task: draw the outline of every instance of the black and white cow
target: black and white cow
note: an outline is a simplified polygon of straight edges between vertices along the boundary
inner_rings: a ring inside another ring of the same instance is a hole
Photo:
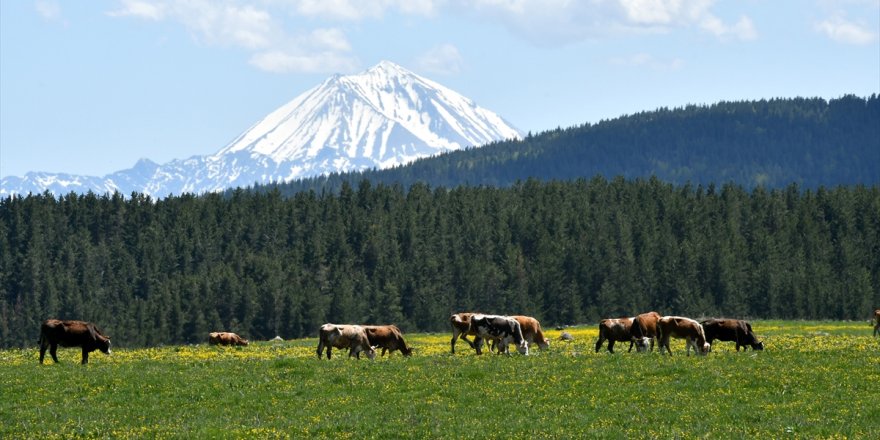
[[[478,354],[482,353],[482,347],[485,340],[494,340],[500,344],[499,347],[506,347],[512,343],[516,345],[518,351],[525,355],[529,354],[528,342],[523,336],[520,323],[516,319],[507,316],[474,314],[470,320],[469,333],[475,335],[474,345]]]

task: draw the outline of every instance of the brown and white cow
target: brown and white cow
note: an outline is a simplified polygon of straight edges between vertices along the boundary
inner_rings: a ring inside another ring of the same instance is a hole
[[[470,332],[470,319],[476,313],[470,312],[464,312],[451,315],[450,319],[450,323],[452,327],[451,352],[455,354],[455,346],[457,339],[461,339],[468,343],[471,348],[475,348],[474,344],[471,340],[467,339],[467,335],[476,336],[475,334]]]
[[[758,341],[756,336],[752,330],[750,323],[741,320],[733,319],[710,319],[701,322],[705,334],[706,340],[711,346],[716,339],[722,341],[732,341],[736,343],[736,350],[739,351],[741,346],[746,349],[750,347],[755,350],[763,350],[764,346],[763,342]]]
[[[398,350],[405,356],[410,356],[412,353],[412,348],[407,346],[398,327],[394,325],[363,325],[362,327],[365,329],[370,346],[377,348],[381,347],[382,351],[381,355],[384,356],[386,351],[391,352]]]
[[[319,330],[319,341],[317,349],[317,354],[320,360],[326,346],[327,359],[331,359],[332,348],[349,349],[349,357],[354,356],[360,359],[360,353],[364,352],[370,360],[375,358],[375,349],[370,345],[366,331],[362,326],[356,325],[341,325],[326,323]]]
[[[534,317],[522,315],[511,315],[510,317],[518,321],[520,325],[523,337],[530,345],[537,344],[540,349],[547,349],[550,345],[550,340],[544,336],[540,322]],[[499,353],[507,353],[508,347],[506,346],[497,345]]]
[[[210,345],[241,346],[248,346],[249,341],[232,332],[210,332],[208,341]]]
[[[669,344],[670,337],[672,337],[686,340],[686,346],[687,354],[689,357],[691,346],[697,355],[704,355],[708,353],[710,347],[706,340],[705,334],[703,329],[699,322],[690,318],[675,316],[664,316],[658,322],[658,338],[660,342],[660,352],[663,353],[664,346],[669,354],[672,354]]]
[[[71,320],[48,319],[41,324],[40,343],[40,351],[39,362],[43,363],[46,350],[48,349],[54,362],[58,363],[56,352],[59,345],[63,347],[81,347],[82,351],[81,364],[88,364],[89,353],[95,350],[99,350],[108,355],[111,354],[110,346],[111,346],[110,338],[106,336],[91,322]]]
[[[650,350],[653,351],[656,340],[658,336],[657,329],[658,322],[662,316],[658,312],[652,311],[637,315],[634,319],[631,331],[633,339],[636,342],[638,351],[647,351],[647,345],[650,344]]]
[[[491,315],[473,314],[470,318],[469,332],[475,335],[474,345],[478,355],[482,353],[482,346],[485,340],[494,340],[499,341],[502,348],[512,343],[516,345],[519,352],[525,355],[529,354],[528,342],[524,338],[520,324],[517,320],[509,316]]]
[[[614,353],[613,348],[616,342],[631,342],[630,349],[632,348],[632,336],[631,329],[634,317],[622,317],[620,318],[611,318],[601,320],[599,324],[599,334],[598,339],[595,345],[595,353],[599,352],[603,343],[607,340],[608,344],[607,348],[610,353]]]
[[[875,309],[873,313],[873,320],[874,328],[873,335],[876,336],[880,333],[880,309]]]

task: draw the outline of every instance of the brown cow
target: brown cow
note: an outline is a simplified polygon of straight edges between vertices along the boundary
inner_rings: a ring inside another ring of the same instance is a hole
[[[451,352],[455,354],[455,345],[457,339],[461,339],[468,343],[473,348],[475,348],[474,343],[466,338],[467,335],[476,336],[470,329],[470,319],[476,313],[470,312],[463,312],[461,313],[453,314],[450,318],[450,322],[452,327]]]
[[[524,339],[531,345],[536,343],[541,350],[549,348],[550,341],[544,336],[540,322],[533,317],[521,315],[512,315],[511,317],[518,321],[521,327],[521,331]],[[497,346],[500,353],[507,353],[508,346],[499,345]]]
[[[739,351],[741,346],[746,349],[750,347],[755,350],[763,350],[764,346],[763,342],[759,342],[749,323],[745,321],[733,319],[710,319],[701,322],[705,335],[706,340],[710,345],[710,350],[714,340],[727,341],[732,341],[736,343],[736,350]]]
[[[650,345],[650,349],[652,352],[658,335],[657,330],[657,324],[661,317],[658,312],[652,311],[637,315],[634,319],[631,331],[633,339],[636,342],[638,351],[646,351],[648,342]],[[631,344],[630,351],[633,346]]]
[[[394,325],[381,325],[377,326],[369,325],[363,325],[369,341],[369,345],[375,348],[382,347],[382,357],[387,352],[392,352],[397,349],[405,356],[410,356],[412,353],[412,348],[407,346],[398,327]]]
[[[601,320],[599,324],[599,336],[595,346],[595,352],[598,353],[605,340],[609,340],[607,348],[610,353],[614,353],[613,349],[615,342],[632,342],[632,336],[631,329],[634,318],[628,317],[620,317],[622,318],[606,319]]]
[[[369,359],[374,359],[375,355],[375,350],[369,343],[366,331],[362,326],[356,325],[339,325],[327,323],[322,326],[319,331],[319,343],[317,349],[317,354],[320,360],[326,346],[327,359],[331,359],[332,348],[349,348],[349,357],[355,356],[360,360],[360,353],[364,351]]]
[[[46,350],[48,347],[51,356],[55,363],[59,362],[56,355],[58,346],[67,347],[82,347],[82,357],[81,364],[88,364],[89,353],[97,349],[108,355],[111,354],[110,346],[111,346],[110,338],[106,336],[91,322],[67,320],[48,319],[41,324],[40,345],[40,363],[43,363]]]
[[[245,346],[249,345],[249,341],[232,332],[210,332],[209,335],[209,344],[214,345],[222,345]]]
[[[703,329],[699,322],[690,318],[674,316],[664,316],[658,322],[658,338],[660,342],[660,352],[663,353],[664,346],[669,354],[672,354],[669,344],[670,337],[686,339],[686,343],[687,355],[689,356],[692,345],[697,355],[704,355],[708,353],[710,347],[706,340],[705,334]]]
[[[880,333],[880,309],[875,309],[873,315],[874,330],[873,335],[876,336]]]

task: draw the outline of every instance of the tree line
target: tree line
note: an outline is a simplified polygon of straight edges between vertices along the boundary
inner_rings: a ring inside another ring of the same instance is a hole
[[[674,185],[655,179],[593,178],[567,182],[527,180],[506,188],[461,186],[454,188],[376,184],[365,180],[354,186],[344,183],[338,192],[304,191],[285,198],[278,190],[153,199],[143,195],[34,195],[0,199],[0,347],[34,346],[41,321],[50,317],[93,320],[122,347],[204,342],[209,331],[230,330],[254,340],[313,336],[323,322],[395,323],[405,331],[447,331],[449,314],[464,311],[533,315],[547,326],[581,323],[651,310],[666,314],[760,318],[863,319],[871,307],[880,303],[880,190],[876,185],[822,188],[746,189],[738,185]]]

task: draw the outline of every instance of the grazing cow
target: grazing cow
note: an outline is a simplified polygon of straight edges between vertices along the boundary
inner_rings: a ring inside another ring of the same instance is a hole
[[[222,345],[229,346],[227,345],[238,346],[247,346],[249,343],[249,341],[232,332],[211,332],[209,335],[209,344],[214,345]]]
[[[736,343],[736,350],[739,351],[741,346],[747,349],[749,347],[755,350],[764,350],[764,343],[758,341],[749,323],[745,321],[733,319],[710,319],[701,322],[705,334],[706,340],[711,346],[716,339],[722,341],[732,341]]]
[[[536,343],[541,350],[549,348],[550,341],[544,336],[540,322],[533,317],[521,315],[512,315],[511,317],[518,321],[520,325],[523,338],[531,345]],[[507,346],[497,345],[499,352],[506,353],[508,348]]]
[[[524,338],[520,324],[516,319],[506,316],[473,314],[470,319],[469,333],[475,334],[474,345],[478,355],[482,353],[482,349],[483,341],[487,339],[500,341],[501,347],[506,347],[511,343],[516,344],[518,351],[525,355],[529,355],[528,341]]]
[[[468,335],[476,336],[475,334],[470,332],[470,319],[476,313],[470,312],[464,312],[460,313],[454,314],[450,316],[450,322],[452,327],[451,352],[455,354],[455,345],[457,339],[461,339],[468,343],[471,348],[475,348],[474,343],[465,337]]]
[[[689,356],[692,345],[697,355],[704,355],[708,353],[710,347],[706,340],[705,334],[703,329],[699,322],[689,318],[674,316],[664,316],[658,322],[658,338],[660,342],[660,352],[663,353],[664,346],[669,354],[672,354],[669,344],[670,337],[681,338],[686,339],[686,345],[687,355]]]
[[[376,348],[381,347],[383,357],[386,351],[391,352],[398,350],[405,356],[410,356],[412,353],[412,348],[407,346],[398,327],[394,325],[382,325],[378,326],[366,325],[361,326],[365,329],[370,346]]]
[[[877,336],[880,332],[880,309],[875,309],[873,313],[873,317],[872,319],[874,326],[873,336]]]
[[[67,347],[82,347],[82,357],[81,364],[88,364],[89,353],[95,350],[99,350],[108,355],[111,354],[110,346],[111,346],[110,338],[106,336],[91,322],[68,320],[48,319],[41,324],[40,345],[40,363],[43,363],[46,350],[48,347],[51,356],[55,363],[59,362],[56,355],[58,346]]]
[[[598,353],[605,340],[609,340],[607,348],[610,353],[614,353],[613,348],[615,342],[631,342],[630,350],[632,346],[632,338],[631,329],[634,318],[628,317],[620,317],[622,318],[606,319],[601,320],[599,324],[599,336],[595,346],[595,352]]]
[[[332,348],[349,349],[349,357],[355,356],[360,360],[360,353],[364,351],[369,359],[374,359],[375,355],[375,350],[369,343],[366,331],[362,326],[356,325],[338,325],[329,323],[323,325],[319,331],[319,343],[317,349],[317,354],[320,360],[326,346],[327,359],[331,359]]]
[[[645,351],[648,349],[646,341],[650,344],[650,350],[653,351],[656,340],[658,336],[657,331],[657,326],[658,322],[661,317],[656,311],[643,313],[638,315],[634,318],[631,331],[633,339],[637,344],[637,351]]]

